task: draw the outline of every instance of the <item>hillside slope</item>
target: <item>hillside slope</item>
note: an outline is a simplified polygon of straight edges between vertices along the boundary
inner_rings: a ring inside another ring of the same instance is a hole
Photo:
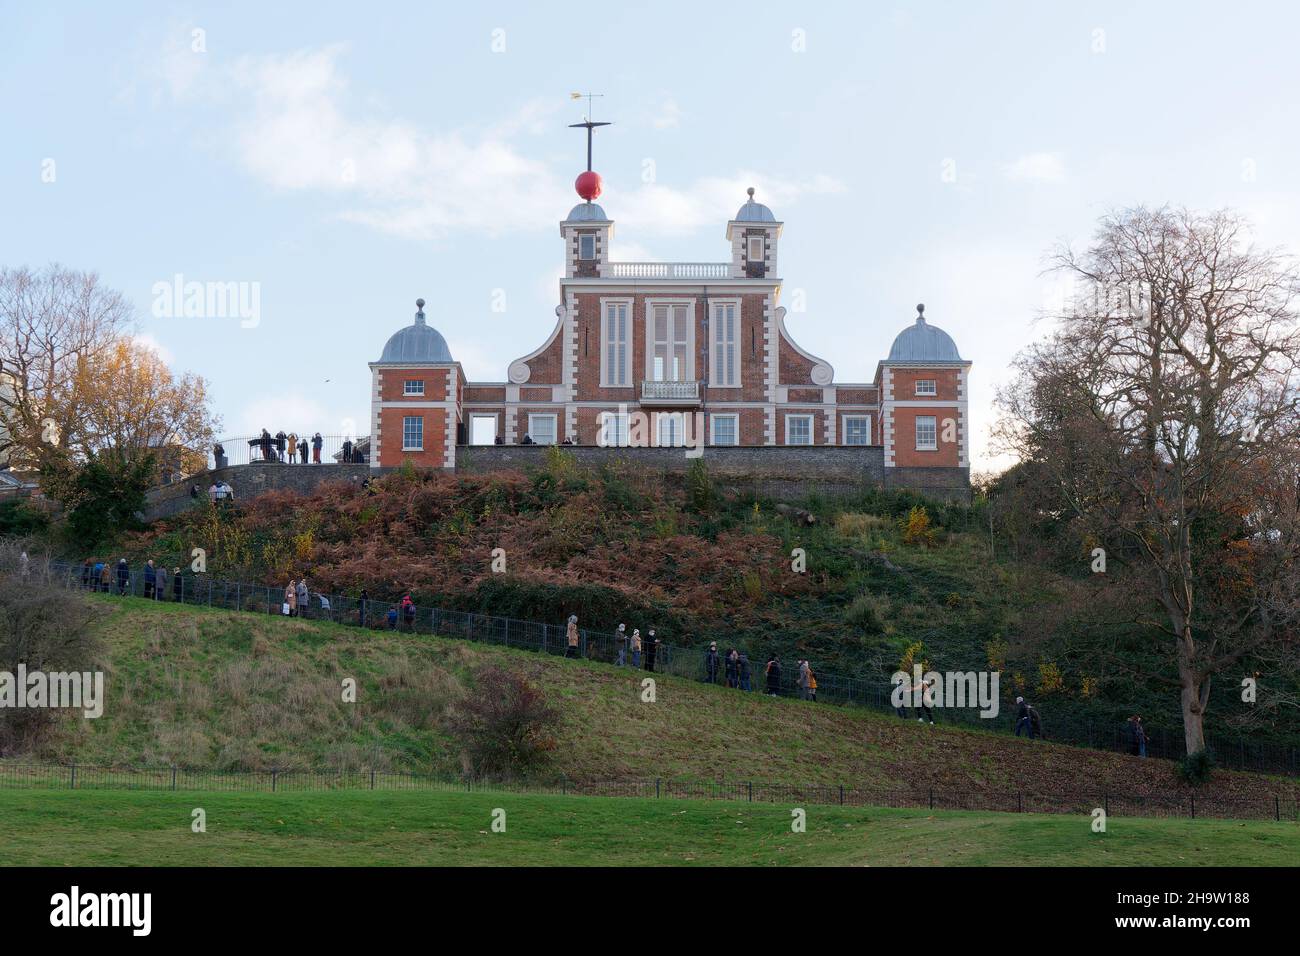
[[[562,712],[563,725],[553,771],[574,780],[669,778],[851,786],[885,790],[937,788],[950,793],[979,790],[1167,796],[1181,793],[1170,763],[950,727],[925,725],[867,711],[743,693],[659,675],[656,703],[641,702],[643,672],[422,635],[367,631],[334,624],[97,596],[92,598],[111,661],[105,715],[94,721],[68,719],[37,757],[93,764],[189,766],[215,769],[361,767],[457,773],[459,750],[441,727],[440,716],[460,695],[473,692],[473,671],[490,661],[526,672]],[[1295,782],[1257,775],[1222,772],[1201,793],[1205,799],[1297,799]],[[357,703],[343,703],[341,685],[349,676],[357,681]]]

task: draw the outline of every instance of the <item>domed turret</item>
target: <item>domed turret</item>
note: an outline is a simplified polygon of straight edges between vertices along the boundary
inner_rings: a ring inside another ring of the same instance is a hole
[[[888,357],[887,362],[926,363],[963,363],[962,359],[952,338],[944,331],[927,323],[924,316],[924,305],[919,303],[917,319],[914,324],[905,329],[895,338]]]
[[[437,330],[427,325],[424,310],[425,301],[417,298],[417,310],[414,323],[397,331],[388,340],[376,365],[396,365],[450,363],[454,361],[444,338]]]

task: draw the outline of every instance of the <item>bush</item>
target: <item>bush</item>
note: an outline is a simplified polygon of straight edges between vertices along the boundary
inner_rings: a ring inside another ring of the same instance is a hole
[[[1208,748],[1185,756],[1177,764],[1177,771],[1180,778],[1185,782],[1194,786],[1201,785],[1209,781],[1217,764],[1212,752]]]
[[[521,674],[490,665],[476,670],[473,689],[451,711],[447,719],[448,728],[462,749],[465,773],[476,778],[509,779],[527,776],[543,768],[557,747],[555,736],[560,722],[559,711],[547,703],[540,688]]]
[[[911,545],[918,544],[928,547],[933,545],[937,538],[937,531],[932,526],[930,518],[925,506],[919,504],[912,507],[906,519],[901,522],[904,543]]]
[[[881,633],[885,630],[885,622],[890,610],[890,604],[887,598],[879,597],[868,592],[864,592],[856,596],[845,611],[844,618],[846,624],[872,634]]]
[[[0,502],[0,537],[26,536],[44,533],[49,527],[49,518],[46,513],[31,507],[21,499],[12,498]]]

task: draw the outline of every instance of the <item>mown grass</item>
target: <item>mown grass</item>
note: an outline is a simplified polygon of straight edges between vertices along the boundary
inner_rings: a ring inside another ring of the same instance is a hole
[[[1184,792],[1169,763],[941,725],[934,727],[877,712],[742,693],[658,674],[655,703],[642,701],[643,672],[424,635],[363,631],[356,627],[99,596],[102,629],[112,661],[104,716],[96,720],[71,719],[40,757],[116,766],[184,766],[199,769],[333,768],[455,773],[460,769],[459,750],[441,727],[442,711],[472,689],[474,669],[491,662],[528,673],[559,708],[562,721],[551,774],[577,780],[648,778],[743,781],[882,789],[984,790],[1162,796]],[[1202,793],[1205,799],[1246,796],[1271,806],[1270,793],[1295,800],[1295,781],[1223,771]],[[357,703],[342,701],[342,680],[357,680]]]
[[[700,865],[1286,866],[1300,858],[1300,830],[1294,824],[1112,817],[1104,834],[1092,833],[1090,818],[1082,816],[974,813],[806,806],[806,833],[792,832],[792,806],[729,802],[523,795],[506,793],[380,793],[276,794],[0,791],[0,816],[5,822],[5,839],[0,842],[0,865],[181,866],[237,865],[340,866],[393,865],[598,865],[621,866]],[[493,811],[505,810],[505,833],[492,832]],[[191,831],[196,807],[206,814],[206,832]]]

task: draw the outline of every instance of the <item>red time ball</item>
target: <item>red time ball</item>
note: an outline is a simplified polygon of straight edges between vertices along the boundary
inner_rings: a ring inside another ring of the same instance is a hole
[[[575,181],[575,188],[579,196],[589,202],[593,201],[602,194],[602,179],[596,172],[589,170],[580,174]]]

